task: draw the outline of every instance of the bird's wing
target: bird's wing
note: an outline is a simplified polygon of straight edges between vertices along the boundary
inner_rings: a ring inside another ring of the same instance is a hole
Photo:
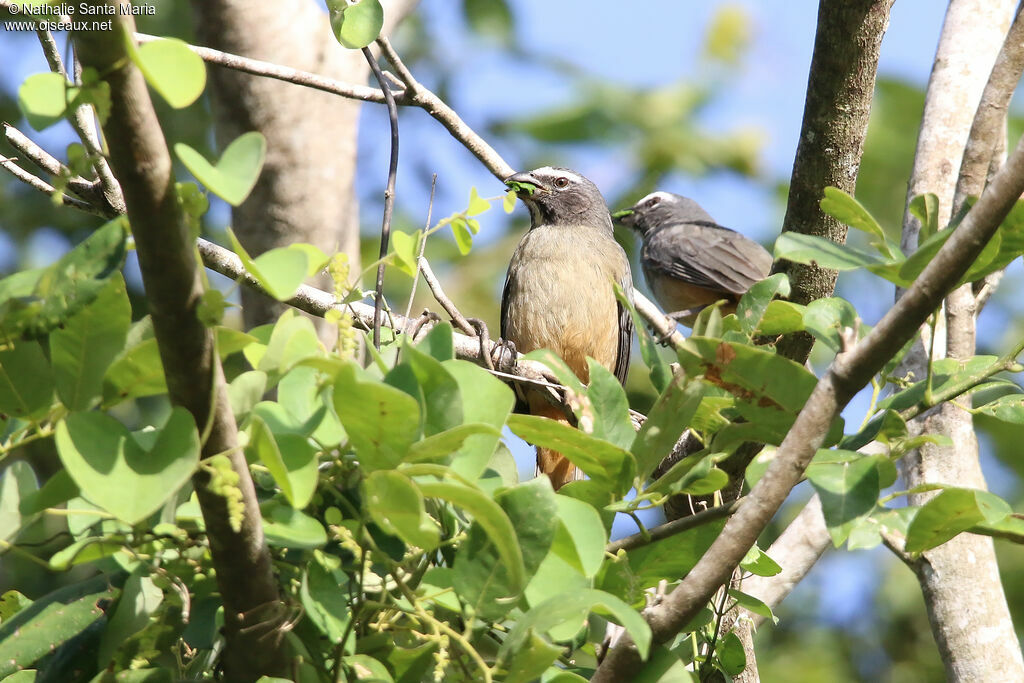
[[[629,365],[633,328],[633,320],[629,310],[622,302],[618,300],[617,305],[619,330],[618,348],[615,366],[613,371],[621,384],[625,385]],[[627,259],[624,274],[619,283],[628,301],[632,302],[632,278]]]
[[[509,304],[509,287],[511,279],[511,266],[507,272],[503,288],[500,311],[500,336],[502,340],[506,340],[507,326],[507,316]]]
[[[736,232],[709,222],[694,222],[664,226],[649,236],[644,246],[644,256],[649,265],[671,276],[698,287],[741,295],[752,285],[768,276],[772,262],[772,256],[757,243]]]

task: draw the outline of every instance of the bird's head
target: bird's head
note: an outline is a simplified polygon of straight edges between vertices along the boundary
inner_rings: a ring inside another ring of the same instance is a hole
[[[505,179],[505,183],[529,209],[533,226],[543,225],[576,224],[610,226],[608,211],[603,197],[596,185],[583,176],[569,169],[554,167],[542,167],[532,171],[516,173]]]
[[[714,222],[713,218],[692,199],[664,191],[658,191],[647,195],[631,207],[612,214],[612,218],[620,223],[637,231],[642,235],[653,229],[669,223],[706,222]]]

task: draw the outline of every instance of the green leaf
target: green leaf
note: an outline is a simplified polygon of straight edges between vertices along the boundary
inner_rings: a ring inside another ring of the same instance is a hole
[[[263,530],[268,544],[273,546],[300,549],[313,549],[322,547],[328,540],[326,531],[318,520],[296,509],[277,500],[272,499],[260,505],[263,523]]]
[[[411,234],[396,230],[391,233],[391,242],[392,250],[396,256],[395,265],[403,272],[414,278],[418,275],[418,251],[421,232]]]
[[[988,492],[962,488],[948,488],[924,504],[911,522],[907,531],[906,551],[910,553],[920,553],[943,544],[960,533],[980,524],[996,524],[1012,512],[1011,507],[1000,498]]]
[[[458,384],[462,400],[463,421],[467,424],[480,423],[490,425],[499,431],[503,427],[515,404],[514,392],[507,385],[477,365],[463,360],[443,361],[443,366]],[[467,438],[452,459],[451,469],[468,480],[475,480],[483,474],[500,441],[500,436],[481,432]]]
[[[814,300],[806,307],[803,318],[803,323],[806,330],[833,351],[837,353],[842,350],[842,343],[841,332],[846,328],[856,329],[858,315],[852,304],[841,298],[833,297]]]
[[[456,217],[450,223],[456,244],[461,255],[465,256],[471,251],[473,240],[473,233],[470,229],[467,220],[461,217]]]
[[[588,356],[587,361],[590,373],[590,382],[586,390],[593,416],[593,435],[623,448],[629,448],[636,436],[629,413],[629,404],[624,388],[615,376],[607,368]]]
[[[642,481],[646,480],[665,457],[671,453],[677,442],[689,425],[704,395],[704,385],[699,382],[688,382],[684,384],[685,379],[679,375],[661,394],[649,412],[647,419],[635,437],[630,449],[637,461],[637,476]]]
[[[67,320],[64,326],[51,332],[49,339],[54,378],[58,395],[69,410],[87,410],[95,399],[102,394],[104,376],[111,363],[123,349],[131,323],[131,308],[124,280],[119,273],[110,279],[93,302]]]
[[[635,461],[629,452],[609,442],[591,436],[566,424],[538,416],[513,414],[508,417],[508,427],[516,434],[531,444],[556,450],[586,474],[598,485],[607,490],[622,494],[629,489],[634,475]]]
[[[743,645],[736,633],[730,630],[722,639],[718,644],[716,648],[716,654],[720,665],[725,673],[731,676],[736,676],[743,672],[746,666],[746,657]]]
[[[239,206],[247,197],[256,183],[264,162],[266,151],[266,138],[256,130],[243,134],[229,144],[217,162],[211,163],[198,152],[184,143],[176,143],[173,148],[178,157],[190,172],[209,190],[233,206]]]
[[[556,499],[558,510],[558,524],[551,550],[584,576],[589,578],[594,576],[600,568],[604,557],[604,549],[608,541],[608,535],[597,510],[587,503],[560,494]]]
[[[862,231],[874,238],[871,243],[880,253],[884,258],[891,259],[897,256],[887,241],[884,230],[862,204],[841,189],[827,186],[824,190],[824,196],[819,205],[823,212],[848,226]]]
[[[754,544],[750,549],[740,564],[741,569],[757,576],[768,577],[777,575],[782,571],[782,567]]]
[[[503,204],[503,209],[506,214],[511,214],[515,207],[517,198],[516,190],[511,189],[504,195]]]
[[[152,579],[141,570],[136,570],[127,579],[116,607],[100,639],[97,661],[104,666],[113,659],[116,652],[123,642],[149,625],[151,618],[164,599],[163,593],[154,583]]]
[[[175,109],[185,108],[197,100],[204,90],[206,83],[206,73],[204,61],[182,41],[175,38],[164,38],[159,40],[140,45],[133,56],[133,60],[142,72],[147,82]]]
[[[61,588],[36,600],[0,625],[0,677],[6,677],[20,669],[29,667],[104,616],[103,604],[117,597],[120,590],[110,585],[110,576],[100,575],[86,581]]]
[[[317,336],[316,331],[310,319],[299,315],[290,307],[281,316],[272,329],[265,348],[261,355],[252,353],[257,344],[243,348],[248,361],[258,369],[267,372],[272,379],[272,384],[303,360],[324,357],[324,349]]]
[[[487,211],[491,208],[490,202],[480,197],[475,187],[471,187],[469,203],[466,212],[466,216],[474,216],[479,215]]]
[[[933,393],[939,393],[951,386],[955,385],[980,373],[991,367],[993,363],[998,362],[998,357],[987,355],[979,355],[965,361],[949,358],[939,360],[932,362],[932,389]],[[916,405],[924,399],[926,381],[922,380],[901,391],[883,399],[877,405],[878,410],[892,409],[898,412]]]
[[[803,316],[806,308],[802,305],[787,301],[776,299],[770,302],[756,332],[758,334],[771,336],[790,333],[804,330]]]
[[[981,406],[973,411],[976,414],[981,414],[990,416],[998,420],[1011,424],[1024,424],[1024,395],[1020,394],[1011,394],[1002,396]]]
[[[77,89],[71,88],[65,77],[59,73],[48,72],[30,75],[20,86],[18,92],[18,104],[32,128],[38,131],[45,129],[62,118]]]
[[[401,390],[381,383],[358,381],[351,366],[346,366],[338,375],[334,392],[334,404],[339,419],[346,431],[359,459],[361,468],[368,472],[379,469],[393,469],[407,457],[410,447],[420,436],[420,411],[417,401]]]
[[[157,431],[129,433],[117,420],[103,413],[72,413],[57,424],[55,441],[60,459],[86,498],[125,522],[136,525],[158,509],[187,482],[198,464],[200,444],[194,421],[186,409],[175,407],[163,428]]]
[[[300,598],[306,614],[330,642],[336,644],[340,643],[346,631],[351,618],[346,589],[349,577],[343,572],[326,570],[318,561],[312,560],[307,564],[300,590]]]
[[[317,477],[317,449],[303,435],[286,433],[278,434],[272,433],[266,422],[257,415],[253,415],[249,430],[250,436],[246,451],[251,453],[265,465],[290,504],[297,509],[304,509],[312,499],[316,487]]]
[[[543,633],[566,622],[577,622],[582,626],[587,615],[592,612],[613,618],[629,632],[642,658],[646,658],[651,644],[651,630],[641,615],[617,597],[599,590],[587,589],[568,595],[554,597],[526,612],[514,625],[499,649],[498,660],[503,661],[520,650],[531,630]]]
[[[242,373],[228,384],[228,395],[232,410],[237,421],[241,421],[261,400],[267,389],[267,375],[264,371],[255,370]]]
[[[330,0],[327,5],[330,11],[331,23],[335,36],[342,45],[349,49],[359,49],[370,45],[378,36],[383,26],[384,14],[379,0],[360,0],[355,4],[350,5],[344,0]]]
[[[939,213],[939,204],[938,197],[932,193],[928,193],[915,196],[910,202],[908,206],[909,212],[921,222],[921,228],[919,236],[919,243],[926,240],[939,231],[938,219]]]
[[[507,683],[529,683],[539,678],[550,665],[554,663],[562,652],[563,648],[553,645],[532,631],[527,636],[525,641],[509,662],[508,668],[509,674],[503,680]]]
[[[53,401],[54,384],[52,372],[40,345],[33,341],[18,341],[12,346],[0,350],[0,413],[21,417],[40,417],[48,411]]]
[[[823,237],[792,232],[783,232],[776,241],[774,252],[775,260],[784,259],[794,262],[842,271],[866,268],[876,270],[889,264],[875,254],[863,251],[847,245],[838,243]]]
[[[22,505],[24,501],[38,491],[38,484],[34,473],[30,465],[24,461],[13,461],[0,475],[0,541],[11,541],[27,526],[23,518]]]
[[[819,451],[816,457],[820,456],[828,462],[815,461],[807,469],[807,476],[821,499],[826,525],[836,548],[846,541],[855,522],[872,511],[877,503],[880,490],[878,467],[875,458],[850,451]]]
[[[66,319],[92,302],[104,287],[108,278],[119,269],[124,260],[127,229],[127,220],[120,216],[97,229],[91,235],[49,267],[15,274],[0,281],[0,336],[11,338],[22,336],[40,336],[63,323]]]
[[[624,306],[630,313],[638,337],[642,360],[649,370],[650,379],[656,391],[663,392],[673,377],[669,368],[669,364],[662,359],[658,351],[658,347],[647,328],[647,323],[638,312],[628,297],[626,297],[621,287],[615,282],[614,291],[620,306]]]
[[[409,369],[415,377],[416,383],[423,394],[423,404],[424,414],[423,427],[424,435],[428,436],[442,432],[462,424],[463,420],[463,402],[458,382],[437,359],[429,355],[419,348],[406,343],[402,351],[402,360],[395,370]],[[443,331],[439,331],[431,343],[446,347]],[[447,355],[445,350],[441,355]]]
[[[506,0],[463,0],[463,13],[471,30],[480,35],[494,39],[503,44],[509,44],[513,37],[513,16]]]
[[[753,336],[762,323],[772,300],[777,296],[785,297],[789,295],[790,289],[788,278],[784,273],[776,273],[761,281],[754,284],[742,297],[737,305],[736,314],[742,328],[748,337]]]
[[[510,597],[518,594],[524,586],[527,579],[523,553],[518,541],[515,528],[504,510],[493,500],[477,489],[465,485],[448,482],[430,482],[424,481],[417,484],[424,496],[443,499],[469,512],[473,516],[474,522],[481,527],[496,550],[501,559],[503,569],[507,574],[507,582]],[[460,553],[460,557],[467,557],[472,553]]]
[[[232,249],[238,255],[246,269],[267,291],[271,296],[280,301],[286,301],[293,297],[309,273],[310,267],[310,256],[308,250],[297,245],[272,249],[255,258],[251,258],[229,227],[227,230]]]
[[[491,425],[480,423],[467,423],[422,439],[414,443],[410,448],[407,462],[435,461],[443,459],[459,450],[466,441],[476,435],[485,435],[500,437],[501,430]]]
[[[725,520],[719,520],[623,553],[613,560],[604,563],[595,580],[595,587],[616,595],[629,603],[643,603],[646,589],[657,585],[661,580],[676,581],[692,569],[717,538],[725,524]]]
[[[363,481],[364,495],[368,512],[376,524],[387,533],[397,536],[407,544],[427,550],[435,549],[439,542],[439,532],[436,522],[425,512],[424,499],[418,487],[403,474],[393,471],[376,471],[369,474]]]

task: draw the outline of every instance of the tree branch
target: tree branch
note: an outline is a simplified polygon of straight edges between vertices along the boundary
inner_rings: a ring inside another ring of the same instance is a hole
[[[223,603],[227,643],[224,664],[229,679],[253,680],[264,673],[282,672],[276,621],[259,617],[273,610],[279,599],[252,481],[240,447],[221,368],[215,352],[213,333],[200,322],[196,310],[203,292],[190,235],[177,202],[171,159],[142,75],[125,51],[134,26],[130,18],[116,15],[116,0],[93,0],[97,9],[104,4],[113,17],[113,32],[77,32],[72,35],[83,64],[96,68],[110,87],[111,111],[105,125],[110,132],[110,159],[122,185],[171,402],[188,408],[200,430],[210,424],[209,434],[203,446],[203,456],[226,455],[239,479],[244,508],[240,531],[232,530],[225,498],[209,490],[209,476],[203,468],[192,477],[203,513]]]
[[[917,330],[978,255],[1024,190],[1024,144],[1020,144],[994,178],[982,196],[912,286],[864,339],[849,351],[838,356],[824,377],[819,381],[765,473],[705,555],[661,605],[648,610],[645,615],[652,628],[654,642],[663,642],[675,635],[700,610],[717,588],[725,582],[796,484],[823,440],[831,423],[858,390],[868,382]],[[625,637],[598,668],[592,681],[623,680],[624,672],[635,671],[640,659],[632,641]]]
[[[809,76],[803,121],[793,169],[783,230],[826,237],[840,243],[845,242],[847,227],[824,213],[819,206],[826,186],[833,186],[854,194],[876,77],[879,50],[893,0],[820,0],[817,29]],[[787,273],[792,289],[790,299],[802,305],[834,293],[837,272],[819,267],[782,261],[775,264],[773,271]],[[778,344],[779,353],[799,363],[805,362],[814,341],[810,334],[803,332],[784,337]]]

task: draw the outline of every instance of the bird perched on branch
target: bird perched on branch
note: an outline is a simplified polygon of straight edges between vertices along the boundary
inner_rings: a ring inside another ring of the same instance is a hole
[[[612,283],[618,283],[629,298],[633,291],[628,257],[613,237],[613,226],[606,204],[598,188],[584,176],[564,168],[543,167],[530,172],[514,174],[504,181],[530,210],[531,226],[513,254],[506,277],[501,306],[501,335],[522,353],[546,347],[561,357],[583,383],[589,382],[588,355],[606,367],[623,383],[627,373],[632,331],[631,315],[616,299]],[[537,447],[537,470],[549,476],[555,489],[582,476],[575,466],[556,451]],[[521,397],[532,414],[568,422],[562,411],[548,403],[538,392],[527,388]]]
[[[733,313],[740,297],[754,284],[770,275],[773,258],[761,245],[730,229],[718,225],[710,215],[693,200],[676,194],[660,191],[649,194],[630,208],[614,213],[615,219],[638,232],[642,238],[641,261],[643,272],[653,295],[669,315],[691,327],[700,309],[725,298],[723,313]]]

